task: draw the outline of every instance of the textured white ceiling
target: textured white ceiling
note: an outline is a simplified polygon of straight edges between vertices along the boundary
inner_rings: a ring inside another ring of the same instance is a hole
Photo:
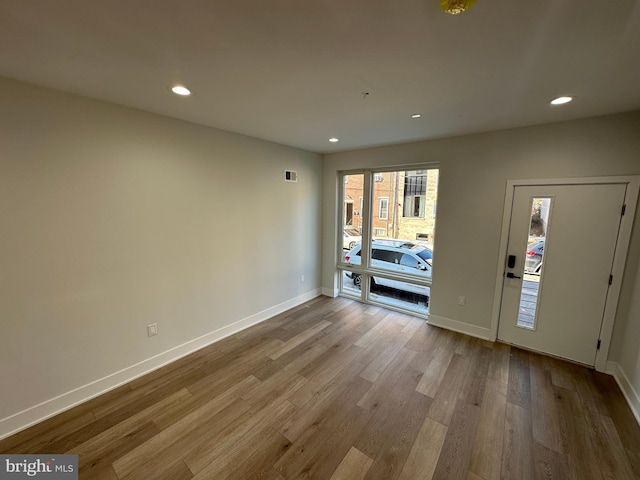
[[[0,5],[0,75],[137,108],[317,152],[329,152],[558,121],[640,108],[640,0],[480,0],[465,14],[453,17],[440,11],[439,0],[151,0],[1,0]],[[181,98],[168,93],[169,85],[181,82],[195,92],[191,97]],[[576,95],[574,103],[559,107],[548,106],[549,99],[563,94]],[[327,142],[332,135],[341,138],[337,145]],[[409,118],[414,112],[423,114],[419,121]]]

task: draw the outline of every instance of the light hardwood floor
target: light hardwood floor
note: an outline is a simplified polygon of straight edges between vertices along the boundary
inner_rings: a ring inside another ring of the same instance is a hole
[[[426,325],[424,320],[347,300],[319,298],[242,332],[0,442],[1,453],[78,453],[81,479],[295,479],[485,479],[634,479],[640,474],[640,429],[613,379],[581,367],[500,344],[494,344]]]

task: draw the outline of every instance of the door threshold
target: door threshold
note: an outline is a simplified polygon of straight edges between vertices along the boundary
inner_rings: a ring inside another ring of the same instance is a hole
[[[580,362],[559,356],[522,346],[512,343],[506,342],[497,338],[495,343],[499,343],[520,349],[529,352],[544,356],[555,359],[567,362],[572,364],[590,369],[595,371],[595,365],[591,365]]]

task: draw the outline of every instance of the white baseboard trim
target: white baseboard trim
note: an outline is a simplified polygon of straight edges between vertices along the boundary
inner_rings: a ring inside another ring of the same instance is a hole
[[[0,440],[56,415],[140,377],[229,336],[264,321],[321,295],[321,289],[319,288],[262,311],[185,343],[107,376],[0,420]]]
[[[429,314],[427,322],[428,324],[440,327],[460,333],[490,341],[495,341],[491,334],[491,329],[477,326],[440,316]]]
[[[621,366],[616,362],[608,361],[606,365],[606,372],[612,375],[616,381],[622,392],[637,422],[640,426],[640,395],[636,391]]]
[[[322,295],[333,298],[335,298],[339,295],[339,291],[338,289],[334,289],[323,287],[322,290]]]

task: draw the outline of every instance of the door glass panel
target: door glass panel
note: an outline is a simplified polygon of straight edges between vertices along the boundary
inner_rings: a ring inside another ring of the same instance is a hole
[[[344,175],[343,188],[343,223],[342,228],[342,256],[341,260],[344,261],[346,255],[358,245],[360,244],[362,237],[362,228],[363,224],[362,217],[363,198],[364,178],[364,174],[354,174],[350,175]]]
[[[543,260],[545,245],[545,240],[548,232],[552,201],[552,197],[533,197],[532,202],[531,215],[529,225],[529,234],[526,251],[524,257],[524,268],[520,298],[517,326],[524,328],[535,330],[536,326],[537,312],[543,276]]]

